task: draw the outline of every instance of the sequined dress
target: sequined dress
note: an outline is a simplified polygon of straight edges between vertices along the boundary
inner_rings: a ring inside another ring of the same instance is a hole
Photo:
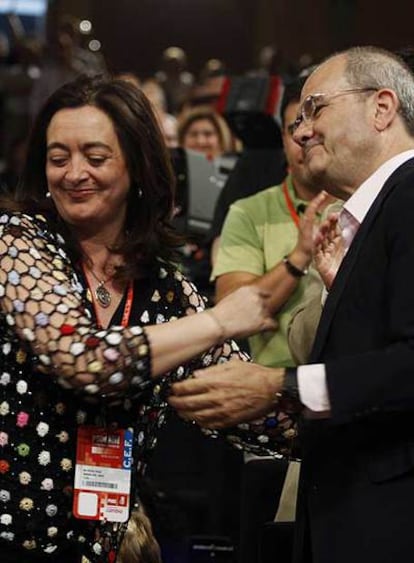
[[[213,348],[199,358],[177,368],[154,384],[150,378],[150,348],[142,326],[168,321],[204,309],[204,303],[194,287],[179,272],[164,264],[157,264],[151,277],[135,283],[134,301],[130,319],[133,325],[124,329],[119,326],[123,302],[115,314],[110,328],[103,330],[98,327],[84,281],[71,263],[61,236],[50,231],[44,216],[3,213],[0,219],[0,549],[11,547],[21,554],[20,561],[57,560],[70,548],[92,561],[115,561],[117,547],[125,530],[125,525],[79,520],[72,516],[72,499],[77,427],[81,424],[133,428],[135,440],[133,456],[138,470],[134,476],[133,489],[139,476],[143,473],[148,455],[155,445],[158,430],[165,421],[168,407],[165,400],[170,381],[187,377],[196,368],[209,365],[236,356],[246,360],[233,342]],[[244,425],[226,432],[230,441],[257,453],[277,450],[283,452],[286,438],[290,439],[295,432],[294,420],[279,412],[251,425]]]

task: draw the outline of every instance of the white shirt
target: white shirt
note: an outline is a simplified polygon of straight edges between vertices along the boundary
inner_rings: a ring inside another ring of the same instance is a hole
[[[343,208],[350,215],[360,224],[361,224],[385,183],[394,171],[409,159],[414,158],[414,150],[408,150],[390,159],[378,168],[353,194],[344,204]],[[302,404],[312,411],[317,412],[330,411],[330,404],[326,382],[326,372],[324,364],[310,364],[308,365],[299,366],[297,371],[299,394]],[[346,244],[346,251],[352,241],[347,239]]]

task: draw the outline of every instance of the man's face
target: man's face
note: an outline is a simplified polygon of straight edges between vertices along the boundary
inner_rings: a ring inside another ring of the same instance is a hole
[[[307,185],[309,181],[309,172],[306,167],[304,161],[304,156],[302,147],[294,140],[291,128],[294,123],[300,108],[299,102],[291,102],[286,108],[284,112],[283,119],[284,124],[282,132],[282,137],[284,150],[289,170],[293,178],[294,183],[306,184]]]
[[[320,185],[337,197],[344,197],[343,188],[357,189],[368,175],[369,164],[376,149],[375,141],[376,137],[372,121],[372,116],[375,109],[374,91],[356,92],[338,95],[338,93],[352,88],[345,78],[345,56],[339,55],[323,64],[311,75],[305,84],[302,94],[302,102],[307,96],[321,93],[325,94],[324,103],[319,105],[312,119],[302,122],[294,133],[294,138],[303,148],[305,166],[313,178],[319,181]]]

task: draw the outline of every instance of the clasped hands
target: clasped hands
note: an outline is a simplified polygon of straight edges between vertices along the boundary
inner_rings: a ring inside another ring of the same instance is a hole
[[[252,420],[270,412],[276,403],[276,395],[283,386],[284,372],[283,368],[270,368],[237,360],[196,371],[193,378],[172,385],[168,402],[185,419],[196,422],[203,427],[218,429],[235,425],[241,422]],[[327,192],[322,192],[310,202],[300,222],[298,243],[295,249],[303,257],[312,256],[316,267],[327,289],[330,289],[345,252],[343,242],[338,223],[339,213],[331,213],[321,223],[318,218],[322,210],[330,201]],[[261,329],[271,328],[268,318]],[[263,295],[264,302],[267,297]]]

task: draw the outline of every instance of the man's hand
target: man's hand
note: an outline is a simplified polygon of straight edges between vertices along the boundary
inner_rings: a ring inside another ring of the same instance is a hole
[[[345,253],[344,244],[338,222],[339,214],[335,213],[330,215],[321,225],[318,233],[315,239],[315,254],[314,258],[316,267],[327,289],[329,290],[336,275]]]
[[[298,241],[294,249],[290,254],[289,258],[295,266],[304,271],[309,265],[312,259],[315,248],[315,238],[319,224],[319,215],[332,200],[331,196],[322,190],[315,198],[313,198],[307,206],[306,210],[300,220],[299,227]]]
[[[276,394],[281,388],[283,384],[284,370],[280,368],[269,368],[256,364],[235,360],[194,372],[194,378],[172,384],[172,393],[168,400],[169,404],[176,409],[182,418],[196,422],[202,426],[209,428],[222,428],[255,419],[266,414],[274,409],[276,401]]]

